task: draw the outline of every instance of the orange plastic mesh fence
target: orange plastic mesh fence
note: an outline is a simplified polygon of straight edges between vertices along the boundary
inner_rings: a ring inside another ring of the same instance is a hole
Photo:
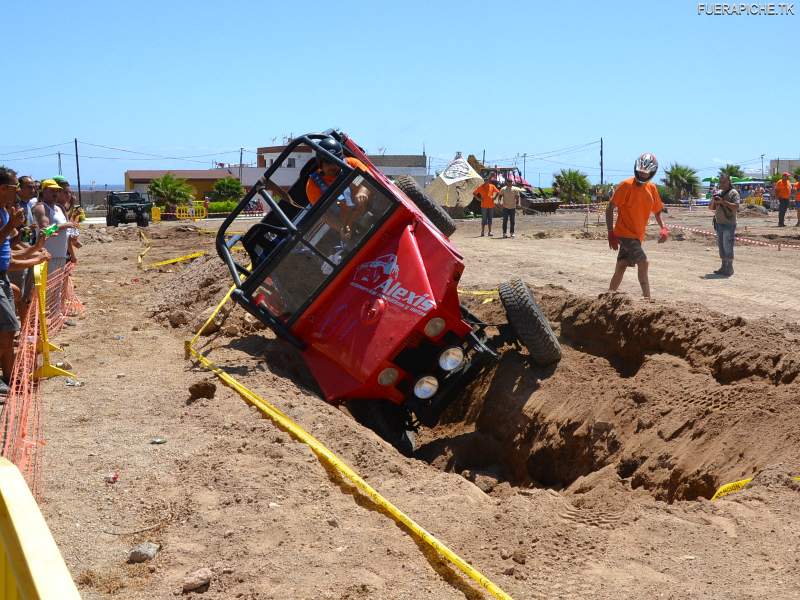
[[[32,375],[37,366],[37,343],[39,335],[38,299],[34,293],[26,318],[21,323],[14,365],[9,386],[10,390],[0,417],[3,435],[2,456],[13,462],[24,476],[33,494],[37,496],[40,480],[38,453],[43,442],[40,394],[38,381],[34,380]]]
[[[31,376],[41,363],[40,346],[39,306],[38,293],[31,293],[30,304],[25,315],[20,315],[20,333],[16,344],[14,365],[9,385],[10,391],[0,414],[0,432],[2,436],[1,454],[16,465],[22,473],[35,497],[39,495],[41,483],[40,451],[44,443],[42,424],[43,415],[39,382]],[[74,268],[72,263],[47,274],[45,301],[47,320],[47,334],[50,339],[60,331],[67,318],[83,314],[84,306],[76,296],[71,278]]]

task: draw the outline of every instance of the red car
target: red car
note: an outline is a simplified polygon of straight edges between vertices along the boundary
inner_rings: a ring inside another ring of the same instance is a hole
[[[454,221],[407,176],[393,183],[371,163],[362,149],[342,132],[330,131],[323,134],[309,134],[292,140],[224,222],[216,238],[217,252],[227,264],[237,287],[232,298],[300,351],[328,403],[345,406],[354,417],[371,428],[406,455],[414,453],[414,433],[420,423],[433,427],[447,405],[485,360],[496,360],[498,344],[511,340],[522,341],[534,363],[543,366],[559,361],[561,346],[526,285],[519,278],[500,285],[500,296],[510,323],[499,328],[501,334],[489,337],[486,326],[459,302],[458,286],[465,262],[448,237],[455,229]],[[237,263],[230,249],[240,238],[226,235],[230,225],[257,195],[269,209],[267,215],[240,237],[250,257],[250,267]],[[308,192],[316,184],[318,199],[310,204]]]

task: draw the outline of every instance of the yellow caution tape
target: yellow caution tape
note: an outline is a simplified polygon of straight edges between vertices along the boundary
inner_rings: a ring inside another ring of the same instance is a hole
[[[481,296],[486,295],[499,295],[498,290],[465,290],[459,289],[458,292],[460,294]]]
[[[752,478],[745,479],[723,485],[717,490],[711,500],[713,501],[732,493],[736,492],[742,489],[754,479]],[[796,481],[800,481],[800,477],[793,477],[792,479]]]
[[[365,481],[349,466],[315,438],[308,433],[277,408],[247,388],[195,349],[193,345],[211,321],[215,318],[234,290],[235,285],[229,291],[191,341],[185,341],[185,350],[188,357],[193,356],[205,367],[213,372],[227,385],[239,393],[246,401],[255,406],[281,428],[298,440],[308,445],[321,461],[337,470],[341,475],[352,483],[396,522],[402,525],[415,537],[427,545],[496,598],[503,600],[512,600],[510,596],[391,503],[381,495]]]
[[[149,252],[152,246],[151,242],[147,236],[144,233],[140,227],[138,231],[140,239],[145,246],[145,248],[138,254],[137,259],[137,267],[142,269],[142,264],[144,256]]]
[[[198,258],[207,254],[207,251],[200,251],[187,255],[185,255],[170,259],[150,264],[145,266],[144,270],[181,262],[191,260]]]

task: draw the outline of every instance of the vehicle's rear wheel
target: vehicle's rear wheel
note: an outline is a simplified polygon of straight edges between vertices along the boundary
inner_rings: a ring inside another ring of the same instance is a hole
[[[403,406],[399,406],[387,400],[370,400],[358,399],[348,401],[343,404],[344,409],[359,423],[371,429],[387,442],[393,446],[404,456],[411,457],[416,449],[416,433],[411,426],[409,413]]]
[[[547,319],[535,301],[532,293],[526,284],[519,278],[514,278],[509,281],[501,283],[499,287],[499,295],[506,312],[508,321],[520,341],[528,350],[531,360],[539,366],[545,366],[558,362],[561,357],[561,350],[560,345]]]
[[[118,224],[116,220],[111,215],[107,215],[106,218],[106,224],[108,227],[117,226]]]
[[[448,238],[456,229],[456,225],[454,221],[442,207],[424,193],[411,176],[398,176],[395,181],[395,185],[403,191],[417,206],[434,225]]]
[[[145,213],[143,213],[138,217],[137,218],[137,225],[140,227],[147,227],[149,226],[150,218],[149,214]]]

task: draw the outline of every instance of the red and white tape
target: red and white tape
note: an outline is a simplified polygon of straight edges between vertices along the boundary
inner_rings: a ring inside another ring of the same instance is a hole
[[[734,240],[738,243],[777,248],[779,250],[786,248],[800,250],[800,245],[764,242],[759,240],[754,240],[737,236]],[[711,237],[716,237],[716,233],[701,229],[682,226],[680,225],[668,224],[669,229],[677,229],[692,232]]]

